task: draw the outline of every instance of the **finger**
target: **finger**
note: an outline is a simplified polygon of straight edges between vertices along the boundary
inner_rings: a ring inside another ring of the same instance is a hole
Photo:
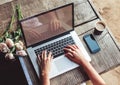
[[[65,53],[69,53],[67,52],[73,53],[71,49],[67,48],[64,48]]]
[[[72,57],[74,56],[70,53],[66,53],[68,54],[68,57]]]
[[[72,49],[70,50],[75,50],[74,46],[73,45],[69,45],[66,47]]]
[[[39,53],[37,57],[40,62],[41,62],[40,54]]]
[[[71,45],[67,45],[66,48],[68,48],[74,51],[76,49]]]
[[[75,48],[76,48],[75,44],[71,45]]]
[[[74,47],[78,49],[79,49],[77,45],[74,44]]]
[[[56,26],[55,30],[57,30],[59,28],[59,24],[60,23],[56,22]]]
[[[54,31],[55,30],[54,21],[52,21],[52,31]]]
[[[68,58],[68,59],[73,60],[73,57],[71,53],[68,53],[64,55]]]
[[[43,50],[39,55],[39,57],[41,60],[42,63],[43,58],[42,54]]]
[[[64,48],[64,50],[67,54],[68,52],[72,53],[72,50],[69,48]]]
[[[52,52],[50,52],[49,51],[48,56],[49,61],[52,55]]]
[[[47,51],[45,49],[44,54],[44,60],[48,59],[47,58]]]
[[[41,60],[38,54],[37,59],[38,65],[40,65]]]
[[[44,60],[44,51],[42,51],[41,60]]]
[[[57,24],[56,21],[54,21],[53,26],[54,26],[54,30],[58,29],[57,28]]]
[[[53,32],[55,30],[54,21],[52,19],[51,23],[51,27],[53,28],[51,28]]]
[[[39,67],[41,64],[39,63],[43,62],[41,60],[40,54],[37,56],[38,60],[37,60]]]
[[[53,21],[50,22],[50,27],[53,32],[54,27],[53,26]]]
[[[50,61],[54,60],[53,59],[53,56],[51,51],[50,57]]]
[[[39,60],[37,60],[38,65],[40,66],[41,65]]]
[[[53,60],[53,56],[52,55],[50,60],[52,61]]]
[[[58,20],[57,25],[57,29],[61,28],[60,27],[60,22]]]
[[[60,21],[59,24],[59,28],[63,27],[62,26]]]
[[[51,54],[49,61],[51,62],[53,60],[53,56]]]

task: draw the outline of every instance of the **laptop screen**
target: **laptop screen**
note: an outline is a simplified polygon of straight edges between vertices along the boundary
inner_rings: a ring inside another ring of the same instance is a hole
[[[69,5],[64,6],[50,11],[48,12],[43,13],[29,18],[21,21],[21,24],[25,39],[27,47],[28,46],[29,46],[37,43],[48,39],[64,33],[69,31],[73,29],[73,4],[69,4]]]

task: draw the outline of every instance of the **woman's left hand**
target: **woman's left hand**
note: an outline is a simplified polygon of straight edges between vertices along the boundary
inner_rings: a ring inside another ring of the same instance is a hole
[[[41,69],[42,75],[43,76],[48,76],[51,69],[51,64],[53,57],[51,52],[47,53],[46,49],[45,51],[43,51],[41,55],[38,55],[38,61]]]

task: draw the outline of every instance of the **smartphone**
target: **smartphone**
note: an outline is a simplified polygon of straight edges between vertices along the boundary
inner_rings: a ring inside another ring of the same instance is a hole
[[[92,34],[88,34],[88,35],[83,36],[83,38],[87,46],[91,53],[98,53],[96,52],[100,51],[100,47]]]

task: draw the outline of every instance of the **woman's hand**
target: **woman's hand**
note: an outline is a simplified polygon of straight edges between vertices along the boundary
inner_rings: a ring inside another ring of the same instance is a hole
[[[50,28],[54,31],[55,30],[59,30],[57,29],[61,28],[61,23],[58,19],[54,18],[53,18],[50,23]]]
[[[68,46],[64,48],[65,54],[65,56],[71,60],[72,61],[78,64],[79,64],[83,65],[85,62],[89,62],[84,58],[84,56],[80,49],[75,45],[68,45]]]
[[[94,85],[106,85],[104,81],[100,76],[95,70],[92,66],[84,57],[84,56],[79,48],[75,45],[70,45],[65,48],[64,49],[66,57],[67,57],[72,61],[78,64],[81,64],[88,75],[91,80],[93,84]]]
[[[38,55],[38,60],[42,74],[42,76],[48,76],[51,69],[51,64],[53,57],[51,52],[47,53],[47,51],[43,51],[41,55]],[[47,56],[47,54],[48,54],[48,55]]]

